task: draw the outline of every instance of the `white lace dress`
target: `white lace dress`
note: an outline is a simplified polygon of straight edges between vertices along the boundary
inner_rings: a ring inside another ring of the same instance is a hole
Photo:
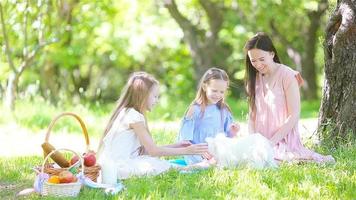
[[[145,155],[139,155],[141,147],[142,146],[136,134],[129,126],[130,124],[140,122],[145,122],[145,117],[133,108],[128,108],[121,111],[106,136],[104,137],[102,146],[98,153],[98,161],[102,168],[101,173],[102,179],[102,183],[113,184],[117,183],[117,179],[125,179],[133,176],[156,175],[161,173],[171,168],[171,165],[166,161],[158,158]]]

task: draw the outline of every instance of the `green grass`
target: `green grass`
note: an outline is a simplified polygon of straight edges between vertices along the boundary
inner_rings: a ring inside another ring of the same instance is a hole
[[[161,175],[153,177],[135,178],[123,181],[126,189],[117,195],[113,196],[106,196],[102,190],[85,188],[81,192],[78,199],[191,199],[344,199],[353,199],[356,195],[356,174],[355,176],[356,162],[354,159],[356,155],[356,149],[352,146],[343,146],[332,152],[338,162],[334,165],[319,165],[311,163],[300,165],[290,165],[284,164],[279,169],[255,170],[246,168],[230,169],[221,169],[213,168],[189,174],[183,174],[173,170]],[[15,199],[15,193],[32,185],[34,177],[31,167],[38,165],[41,161],[40,157],[34,156],[32,157],[0,158],[0,186],[1,184],[0,196],[4,199]],[[21,198],[23,199],[54,199],[49,197],[43,198],[35,194]],[[4,189],[5,184],[12,187],[8,189]]]
[[[37,99],[34,101],[16,101],[16,111],[12,114],[2,110],[0,110],[2,114],[0,117],[0,125],[10,123],[15,121],[22,127],[30,130],[33,132],[39,132],[40,130],[47,129],[53,118],[63,112],[72,112],[78,114],[84,122],[89,133],[96,136],[101,134],[109,118],[114,105],[112,104],[79,104],[75,105],[67,104],[61,104],[56,107],[41,99]],[[82,131],[76,119],[70,116],[66,116],[57,121],[53,129],[54,132],[61,130],[68,133],[81,134]]]
[[[317,151],[326,154],[332,154],[337,160],[336,165],[317,165],[312,163],[301,165],[282,165],[278,170],[253,170],[245,168],[225,170],[221,169],[209,169],[190,174],[183,174],[173,170],[155,177],[133,178],[123,182],[127,189],[115,196],[106,196],[102,190],[84,188],[77,199],[205,199],[353,199],[356,195],[356,177],[355,173],[356,165],[356,149],[354,145],[348,145],[330,151],[318,146]],[[56,107],[41,101],[32,102],[28,101],[17,102],[17,111],[12,115],[3,113],[0,117],[0,126],[15,122],[24,128],[28,129],[34,134],[40,130],[46,129],[53,117],[64,111],[69,111],[79,114],[87,125],[90,135],[97,139],[104,128],[115,104],[95,104],[71,105],[63,104]],[[39,156],[0,158],[0,199],[16,199],[15,194],[25,188],[31,187],[35,176],[31,168],[40,164],[44,159]],[[148,115],[149,126],[159,122],[166,123],[179,120],[183,115],[189,102],[179,101],[169,103],[164,102]],[[153,127],[152,135],[159,145],[175,142],[177,130]],[[237,120],[246,121],[247,105],[245,101],[238,101],[229,98],[228,102]],[[76,121],[67,117],[57,123],[54,132],[64,129],[68,132],[75,134],[82,134]],[[302,118],[318,117],[319,101],[302,102]],[[43,198],[34,194],[20,199],[58,199],[49,197]]]

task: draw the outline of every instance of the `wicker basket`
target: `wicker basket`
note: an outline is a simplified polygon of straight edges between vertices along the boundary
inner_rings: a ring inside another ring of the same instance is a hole
[[[71,116],[75,118],[80,124],[85,139],[86,145],[86,152],[89,152],[90,146],[89,138],[88,136],[88,132],[84,123],[81,118],[77,115],[73,113],[69,112],[64,112],[53,119],[48,128],[45,139],[45,143],[48,143],[51,131],[57,120],[64,116]],[[96,182],[101,168],[97,163],[96,165],[89,167],[83,165],[84,167],[84,172],[85,176]],[[57,175],[61,172],[69,169],[67,168],[55,168],[53,167],[54,163],[48,163],[46,160],[46,164],[44,166],[44,172],[50,175]],[[44,152],[44,157],[47,157],[46,152]],[[81,169],[78,170],[81,171]]]
[[[41,192],[41,195],[46,196],[70,197],[75,197],[79,194],[82,184],[79,180],[77,182],[71,183],[62,183],[58,184],[50,183],[47,181],[44,182],[43,185]],[[46,163],[51,155],[58,151],[63,150],[70,151],[79,156],[77,153],[71,150],[62,148],[64,149],[58,149],[53,151],[47,155],[42,164],[41,169],[41,173],[44,173]],[[83,159],[80,157],[81,165],[83,169],[84,164]]]

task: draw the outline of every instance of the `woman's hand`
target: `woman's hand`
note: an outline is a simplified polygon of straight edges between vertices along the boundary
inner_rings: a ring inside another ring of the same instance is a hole
[[[229,129],[230,131],[231,137],[233,137],[237,136],[237,134],[240,130],[240,125],[236,122],[234,123],[232,123],[229,128],[231,129]]]
[[[193,144],[189,146],[186,147],[186,153],[190,155],[203,155],[208,152],[208,144],[206,143],[201,143],[197,144]]]
[[[276,135],[274,136],[269,140],[272,146],[274,146],[281,140],[277,138],[276,139]]]

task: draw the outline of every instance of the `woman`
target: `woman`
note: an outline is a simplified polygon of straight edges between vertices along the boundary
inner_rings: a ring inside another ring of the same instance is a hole
[[[264,33],[258,33],[245,44],[246,56],[246,75],[245,80],[246,90],[249,101],[249,133],[260,133],[269,139],[275,150],[275,159],[287,161],[296,160],[311,160],[319,163],[328,162],[336,162],[332,156],[323,156],[306,148],[302,145],[298,129],[298,125],[300,110],[300,98],[299,87],[303,81],[299,73],[293,70],[288,66],[281,64],[276,50],[270,38]]]

